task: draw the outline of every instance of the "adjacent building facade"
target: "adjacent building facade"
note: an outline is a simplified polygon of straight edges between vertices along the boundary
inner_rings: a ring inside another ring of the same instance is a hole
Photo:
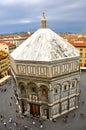
[[[10,53],[16,48],[16,45],[12,43],[3,41],[0,41],[0,50],[2,50],[7,53],[9,54]]]
[[[12,52],[10,57],[11,59],[12,70],[14,77],[16,81],[16,88],[18,99],[22,114],[26,114],[24,113],[35,115],[33,114],[39,115],[43,118],[52,119],[62,115],[74,109],[78,108],[79,85],[79,68],[79,51],[54,32],[46,27],[46,20],[43,12],[43,16],[41,20],[41,28],[36,31],[33,35],[25,41],[18,47]]]
[[[10,66],[10,60],[8,54],[3,51],[0,51],[0,79],[8,75],[8,70]]]
[[[28,31],[27,33],[23,34],[7,35],[1,36],[0,37],[0,41],[2,41],[6,43],[10,43],[15,45],[14,46],[18,47],[19,45],[29,37],[30,37],[31,33]],[[12,52],[12,51],[11,50],[11,52]]]
[[[81,71],[86,71],[86,34],[59,34],[67,41],[68,41],[75,47],[79,50],[80,54],[80,67]]]
[[[84,43],[80,42],[78,43],[75,42],[71,44],[74,45],[80,52],[80,66],[81,70],[86,70],[86,42],[82,42]]]

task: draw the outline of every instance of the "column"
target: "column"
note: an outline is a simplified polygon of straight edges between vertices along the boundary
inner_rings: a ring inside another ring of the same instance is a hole
[[[54,100],[53,90],[50,90],[48,93],[48,100],[50,104],[52,104]]]
[[[59,112],[61,115],[61,102],[59,102]]]
[[[68,100],[68,105],[67,110],[69,110],[69,97]]]
[[[53,108],[51,107],[49,107],[49,119],[52,120],[53,116],[52,118],[53,114]]]

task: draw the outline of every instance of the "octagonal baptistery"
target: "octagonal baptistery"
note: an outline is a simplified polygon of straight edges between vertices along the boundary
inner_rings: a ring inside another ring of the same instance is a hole
[[[41,28],[39,29],[26,40],[18,47],[12,52],[10,56],[11,58],[12,69],[16,82],[17,89],[16,90],[18,95],[18,100],[22,114],[27,114],[38,115],[43,118],[45,118],[52,119],[62,115],[76,108],[78,108],[79,85],[79,55],[80,57],[78,50],[54,32],[48,28],[46,26],[46,20],[44,14],[41,20]]]

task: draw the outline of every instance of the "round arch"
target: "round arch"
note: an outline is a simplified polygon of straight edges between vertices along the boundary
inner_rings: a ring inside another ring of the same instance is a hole
[[[27,83],[27,90],[31,91],[29,92],[37,93],[38,89],[37,85],[35,83],[31,82],[29,83]]]
[[[23,96],[23,94],[26,95],[25,84],[22,82],[21,82],[18,84],[20,92]]]
[[[27,84],[27,95],[30,100],[38,101],[39,98],[38,93],[38,87],[34,82],[30,82],[28,83]]]
[[[71,88],[75,88],[77,85],[78,80],[75,78],[76,79],[72,79],[70,85]]]
[[[69,82],[70,81],[66,81],[62,83],[62,91],[64,91],[68,90],[70,85]]]
[[[60,93],[61,89],[61,84],[56,84],[53,89],[54,90],[54,94]]]
[[[40,87],[41,99],[41,100],[46,101],[48,98],[48,90],[49,90],[47,86],[45,85],[41,85]]]

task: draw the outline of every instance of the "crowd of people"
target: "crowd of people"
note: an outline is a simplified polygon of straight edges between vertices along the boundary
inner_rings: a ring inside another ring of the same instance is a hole
[[[5,130],[30,130],[34,129],[31,127],[34,126],[38,127],[42,129],[44,127],[42,122],[42,118],[41,120],[40,116],[37,116],[35,115],[31,117],[31,121],[29,122],[30,121],[25,121],[25,118],[27,118],[18,111],[20,110],[15,109],[15,110],[16,119],[15,117],[11,117],[11,115],[7,117],[4,113],[0,111],[0,128],[3,128]],[[12,83],[11,79],[7,81],[5,85],[4,83],[1,87],[0,85],[0,94],[4,96],[3,94],[9,93],[8,92],[9,86],[10,88],[12,84],[10,83]],[[8,106],[10,107],[10,111],[11,110],[15,108],[13,108],[15,103],[16,106],[14,93],[11,95],[7,94],[10,96],[9,99],[8,104],[9,102]],[[3,107],[5,107],[4,105]]]
[[[26,122],[21,121],[22,119],[23,121],[25,117],[24,116],[16,117],[16,120],[11,117],[6,121],[6,120],[5,116],[1,114],[0,117],[0,126],[1,124],[3,128],[4,126],[4,130],[6,127],[6,130],[32,130],[32,126],[35,126],[41,128],[41,129],[44,128],[43,121],[43,120],[39,118],[41,117],[35,116],[34,115],[32,119],[31,117],[31,122],[26,123]]]

